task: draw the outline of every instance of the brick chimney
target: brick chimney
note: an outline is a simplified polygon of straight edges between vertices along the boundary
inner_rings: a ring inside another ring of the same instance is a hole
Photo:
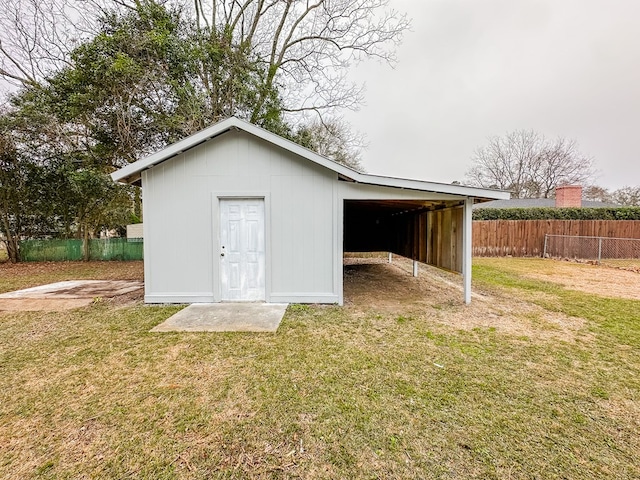
[[[555,192],[555,207],[560,208],[575,207],[580,208],[582,205],[582,186],[578,185],[569,185],[565,186],[557,186]]]

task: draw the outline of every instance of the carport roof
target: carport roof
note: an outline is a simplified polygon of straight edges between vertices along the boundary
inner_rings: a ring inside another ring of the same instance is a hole
[[[110,174],[113,180],[125,183],[133,183],[139,180],[142,171],[153,167],[196,146],[231,130],[241,130],[307,159],[337,173],[342,180],[364,184],[421,191],[443,193],[489,200],[510,199],[510,194],[506,191],[432,182],[385,176],[374,175],[361,173],[331,160],[293,142],[252,124],[234,117],[230,117],[169,146],[154,154],[126,166]]]

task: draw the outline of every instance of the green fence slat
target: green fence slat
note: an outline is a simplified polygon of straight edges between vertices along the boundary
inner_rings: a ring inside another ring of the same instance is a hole
[[[83,259],[83,240],[77,239],[47,239],[45,240],[25,240],[20,242],[20,250],[23,261],[78,261]],[[143,239],[109,238],[111,239],[89,239],[89,259],[102,261],[117,260],[129,260],[134,261],[143,259]]]

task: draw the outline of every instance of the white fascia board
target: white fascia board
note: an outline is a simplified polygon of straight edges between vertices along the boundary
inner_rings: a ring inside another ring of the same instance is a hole
[[[262,128],[234,117],[233,119],[237,122],[235,126],[266,141],[305,158],[348,178],[353,179],[360,174],[357,171],[326,158],[306,148],[278,135],[272,133]]]
[[[510,199],[510,192],[506,191],[459,185],[430,182],[425,181],[382,176],[363,174],[358,174],[355,180],[360,183],[398,188],[439,193],[445,193],[462,197],[473,197],[485,199]]]
[[[141,171],[152,167],[168,159],[200,144],[233,128],[237,128],[312,161],[340,174],[350,178],[359,173],[356,171],[325,158],[308,149],[259,127],[234,117],[230,117],[165,148],[154,154],[130,164],[112,173],[111,178],[115,181],[126,181],[131,178],[136,178]]]
[[[114,181],[120,181],[135,176],[142,171],[160,163],[165,160],[181,153],[227,130],[233,126],[232,117],[205,129],[171,145],[160,151],[147,157],[130,164],[112,173],[111,176]]]
[[[510,198],[510,193],[505,191],[423,181],[365,174],[360,173],[350,168],[337,163],[293,142],[250,123],[234,117],[230,117],[188,137],[152,155],[128,165],[110,174],[113,180],[125,182],[137,179],[142,171],[147,169],[200,144],[233,128],[237,128],[331,170],[340,175],[358,183],[440,193],[445,193],[463,197],[472,197],[495,200]]]
[[[437,201],[460,201],[467,197],[439,192],[413,189],[359,182],[339,182],[338,188],[340,198],[344,200],[414,200]]]
[[[234,118],[237,122],[235,126],[278,146],[308,159],[333,171],[358,183],[439,193],[445,193],[463,197],[474,197],[484,199],[510,199],[510,192],[501,190],[489,189],[468,186],[439,183],[393,177],[364,174],[350,168],[337,163],[293,142],[247,122]]]

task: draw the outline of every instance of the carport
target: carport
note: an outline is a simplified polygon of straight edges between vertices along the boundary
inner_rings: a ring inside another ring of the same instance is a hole
[[[463,234],[464,216],[464,203],[456,205],[439,204],[432,202],[408,201],[380,201],[346,200],[344,208],[344,251],[363,252],[388,251],[421,262],[445,269],[459,272],[463,272],[464,244]]]
[[[477,197],[465,197],[461,199],[442,199],[443,195],[431,191],[431,195],[441,199],[345,199],[343,206],[343,252],[390,252],[413,260],[413,273],[417,277],[418,261],[443,269],[463,274],[463,294],[465,303],[469,303],[471,299],[472,229],[472,206],[474,202],[484,200]],[[429,192],[413,192],[417,196],[428,196]]]

